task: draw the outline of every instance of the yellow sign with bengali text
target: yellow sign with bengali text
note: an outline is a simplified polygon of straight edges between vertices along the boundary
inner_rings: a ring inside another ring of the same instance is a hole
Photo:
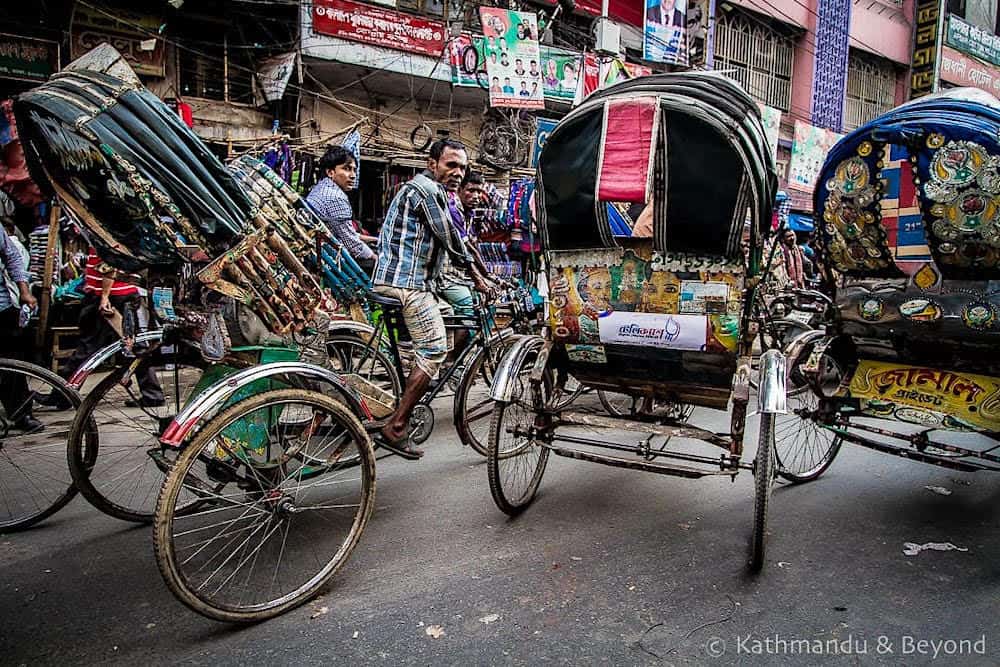
[[[881,401],[886,401],[949,416],[976,428],[1000,432],[1000,378],[953,371],[947,371],[866,360],[861,360],[850,384],[850,392],[853,397]]]

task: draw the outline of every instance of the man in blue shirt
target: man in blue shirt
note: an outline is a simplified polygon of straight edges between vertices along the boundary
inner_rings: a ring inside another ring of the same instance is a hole
[[[370,273],[374,269],[375,254],[359,234],[354,225],[352,208],[346,193],[354,189],[357,175],[355,160],[352,154],[341,146],[335,146],[328,149],[319,162],[320,171],[325,175],[312,189],[305,200],[327,225],[331,233],[344,247],[360,266]]]
[[[419,458],[424,453],[407,442],[407,429],[411,413],[437,373],[447,354],[447,338],[439,302],[433,291],[447,256],[455,265],[468,271],[476,289],[486,293],[487,287],[482,277],[472,269],[470,257],[449,213],[447,190],[458,190],[468,167],[468,155],[463,143],[444,138],[431,146],[426,170],[402,186],[389,206],[378,242],[378,259],[373,277],[374,291],[402,302],[402,314],[414,344],[415,363],[407,380],[399,406],[381,433],[380,444],[407,458]]]
[[[30,340],[19,326],[20,305],[25,305],[34,310],[37,301],[30,291],[29,278],[21,251],[17,248],[4,227],[0,223],[0,274],[5,281],[0,287],[0,348],[5,357],[27,361],[31,351]],[[24,374],[12,374],[7,377],[0,378],[0,398],[7,417],[13,424],[13,428],[28,432],[41,431],[44,427],[32,414],[32,399],[29,394]],[[8,291],[7,284],[13,285],[16,289]],[[10,291],[17,291],[16,302]]]

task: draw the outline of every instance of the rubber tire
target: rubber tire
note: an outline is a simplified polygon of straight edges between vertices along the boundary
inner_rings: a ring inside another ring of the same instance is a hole
[[[749,568],[752,573],[760,572],[763,567],[766,549],[766,535],[769,504],[775,471],[776,462],[774,436],[775,423],[773,414],[763,412],[760,416],[760,426],[754,470],[754,485],[755,489],[753,527]]]
[[[495,503],[499,509],[509,516],[513,517],[518,515],[526,509],[534,500],[547,464],[550,450],[542,447],[531,479],[525,491],[520,498],[512,499],[507,497],[502,485],[498,467],[501,462],[509,459],[509,457],[500,458],[498,454],[498,440],[503,420],[503,416],[510,404],[497,401],[494,406],[490,432],[490,444],[487,459],[487,469],[491,494]]]
[[[371,441],[361,422],[346,406],[332,398],[317,392],[299,389],[279,389],[258,394],[225,409],[204,426],[184,450],[171,470],[161,490],[154,522],[154,550],[159,569],[168,587],[181,602],[194,611],[211,619],[235,623],[256,623],[282,614],[309,601],[332,579],[348,560],[364,531],[373,509],[376,484],[374,454]],[[295,597],[282,604],[251,612],[240,612],[214,606],[200,598],[185,586],[182,575],[174,567],[172,542],[170,535],[173,519],[173,507],[187,473],[198,460],[198,454],[218,429],[214,423],[225,424],[270,402],[288,400],[310,400],[337,416],[352,433],[358,444],[359,458],[358,464],[363,478],[367,480],[362,502],[364,506],[355,521],[348,538],[338,551],[342,555],[328,572]]]
[[[630,416],[632,413],[625,413],[619,410],[612,402],[608,395],[616,392],[608,392],[599,389],[597,393],[600,402],[605,411],[611,416],[620,417]]]
[[[100,434],[96,422],[89,417],[110,389],[116,385],[127,370],[126,366],[120,366],[110,373],[88,393],[80,407],[71,429],[67,444],[67,458],[71,475],[77,488],[90,504],[104,514],[124,521],[149,524],[153,521],[154,513],[141,512],[115,503],[103,495],[90,481],[90,472],[100,454]],[[84,432],[89,429],[96,437],[90,452],[84,452],[80,446]],[[176,360],[172,363],[181,363]],[[88,416],[85,421],[84,415]]]
[[[0,371],[15,371],[45,381],[54,389],[58,389],[59,393],[70,403],[73,410],[79,410],[81,399],[77,391],[70,387],[63,378],[45,368],[29,363],[11,359],[0,359]],[[0,524],[0,534],[23,530],[40,522],[56,513],[72,500],[78,491],[74,484],[70,484],[64,493],[48,506],[39,512],[30,516]]]
[[[833,441],[827,455],[822,464],[804,474],[793,473],[783,468],[780,458],[776,453],[776,467],[778,476],[793,484],[801,484],[813,481],[821,476],[832,464],[840,450],[844,440],[840,436],[836,436]]]
[[[453,403],[453,417],[456,431],[463,445],[469,446],[477,453],[484,457],[488,456],[488,442],[481,442],[469,428],[469,423],[466,417],[468,395],[483,367],[487,352],[487,348],[481,348],[468,364],[461,378],[455,393]],[[514,342],[514,338],[500,339],[501,348],[496,352],[497,364],[503,356],[506,350]],[[492,383],[492,377],[488,378],[484,376],[484,380]],[[491,341],[491,345],[497,344]]]
[[[463,48],[461,55],[461,67],[463,72],[467,75],[480,72],[479,63],[479,55],[477,50],[475,44],[469,44]]]

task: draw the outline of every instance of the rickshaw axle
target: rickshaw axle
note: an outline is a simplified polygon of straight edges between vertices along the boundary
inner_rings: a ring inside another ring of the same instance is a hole
[[[723,455],[717,458],[706,456],[664,450],[656,451],[648,448],[645,441],[635,446],[593,440],[576,436],[555,434],[551,440],[565,443],[590,446],[633,454],[643,457],[644,460],[657,468],[654,472],[662,472],[663,465],[652,463],[656,458],[664,458],[708,465],[718,467],[719,471],[704,471],[688,468],[678,468],[685,473],[680,476],[699,476],[711,474],[733,474],[740,469],[751,470],[750,464],[742,464],[728,455]],[[603,455],[584,452],[580,457],[573,453],[579,450],[562,449],[551,445],[543,445],[559,455],[603,462]],[[619,467],[633,467],[642,468],[644,461],[628,461],[631,465]],[[690,471],[698,474],[686,474]]]

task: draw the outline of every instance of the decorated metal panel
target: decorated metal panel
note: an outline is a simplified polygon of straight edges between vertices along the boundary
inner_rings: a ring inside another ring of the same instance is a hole
[[[822,239],[835,268],[844,274],[877,276],[911,276],[929,263],[946,278],[967,279],[994,277],[1000,267],[1000,102],[985,94],[961,90],[926,98],[899,108],[848,135],[829,153],[816,194],[816,209],[823,213]]]
[[[652,250],[651,243],[642,243],[626,249],[552,253],[550,275],[550,324],[555,341],[577,345],[621,345],[677,350],[735,353],[739,332],[743,271],[742,266],[718,258],[660,254]],[[574,347],[568,353],[595,357]]]
[[[976,374],[937,370],[930,368],[861,360],[851,380],[849,390],[852,397],[862,399],[862,409],[873,416],[888,417],[930,428],[942,428],[955,430],[1000,432],[1000,378]]]

